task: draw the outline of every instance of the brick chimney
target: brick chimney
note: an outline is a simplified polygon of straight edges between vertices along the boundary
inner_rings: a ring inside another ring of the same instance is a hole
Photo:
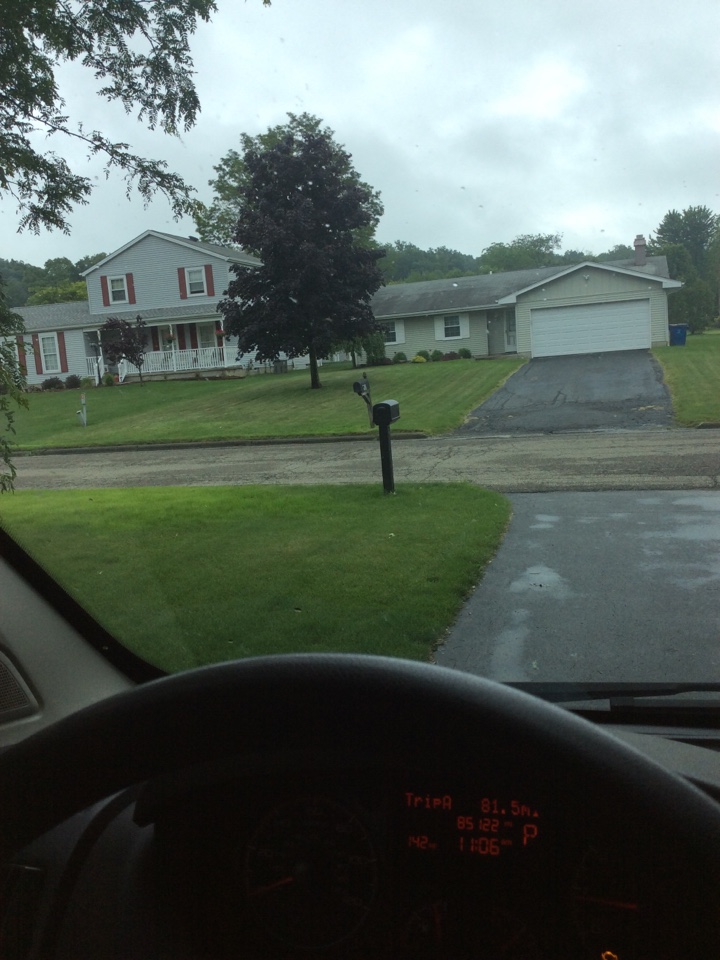
[[[634,247],[635,251],[634,264],[637,266],[642,266],[646,264],[647,260],[647,248],[645,239],[643,235],[637,235],[634,241]]]

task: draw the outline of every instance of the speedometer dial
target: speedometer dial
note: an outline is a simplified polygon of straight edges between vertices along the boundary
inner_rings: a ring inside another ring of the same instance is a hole
[[[313,796],[285,803],[274,808],[258,827],[248,845],[245,867],[247,892],[253,913],[266,932],[275,939],[297,948],[316,949],[331,946],[353,935],[363,923],[372,907],[377,888],[377,858],[368,832],[357,817],[345,807],[329,799]]]

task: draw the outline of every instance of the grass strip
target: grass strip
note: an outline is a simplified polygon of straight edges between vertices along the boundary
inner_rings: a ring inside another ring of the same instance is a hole
[[[156,488],[68,491],[21,491],[0,501],[1,520],[10,533],[117,638],[144,658],[170,672],[234,658],[299,651],[364,653],[427,660],[500,544],[509,519],[510,507],[505,497],[467,484],[403,485],[393,497],[367,486]]]
[[[676,421],[682,425],[693,426],[703,422],[720,422],[720,331],[710,331],[700,335],[687,336],[686,346],[671,346],[655,348],[653,353],[663,367],[665,381],[671,393]]]
[[[21,449],[195,441],[204,441],[360,434],[370,431],[365,404],[353,393],[352,384],[362,373],[345,367],[321,368],[323,388],[311,391],[307,370],[278,375],[256,375],[241,379],[209,381],[160,381],[86,390],[88,426],[83,428],[76,413],[81,406],[79,390],[32,393],[29,408],[16,413],[16,442]],[[461,361],[395,365],[369,369],[368,373],[374,402],[391,398],[399,401],[401,416],[396,429],[436,434],[452,430],[524,361],[516,357],[489,361]]]

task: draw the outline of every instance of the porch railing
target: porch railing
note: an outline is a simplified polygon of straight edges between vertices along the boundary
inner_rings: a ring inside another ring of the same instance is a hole
[[[236,352],[223,346],[184,350],[150,351],[145,354],[144,363],[142,369],[143,375],[147,374],[168,373],[194,371],[231,367],[239,365],[239,361],[235,361]],[[128,375],[138,375],[138,368],[127,362],[118,366],[121,381]]]
[[[95,380],[98,376],[102,378],[106,371],[106,367],[102,358],[90,357],[86,357],[87,371],[87,375]]]

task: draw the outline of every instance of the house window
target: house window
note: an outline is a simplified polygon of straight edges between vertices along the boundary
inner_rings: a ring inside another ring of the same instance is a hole
[[[204,295],[206,291],[205,282],[205,271],[201,268],[186,268],[186,279],[188,295]]]
[[[384,336],[384,340],[386,344],[393,344],[397,343],[397,336],[396,325],[394,321],[388,321],[383,324]]]
[[[39,339],[43,370],[44,373],[57,373],[61,372],[60,358],[56,334],[40,334]]]
[[[444,316],[444,338],[457,338],[461,337],[460,319],[459,315]]]
[[[127,302],[128,300],[126,278],[124,276],[120,277],[110,278],[110,298],[112,303],[121,302]]]

